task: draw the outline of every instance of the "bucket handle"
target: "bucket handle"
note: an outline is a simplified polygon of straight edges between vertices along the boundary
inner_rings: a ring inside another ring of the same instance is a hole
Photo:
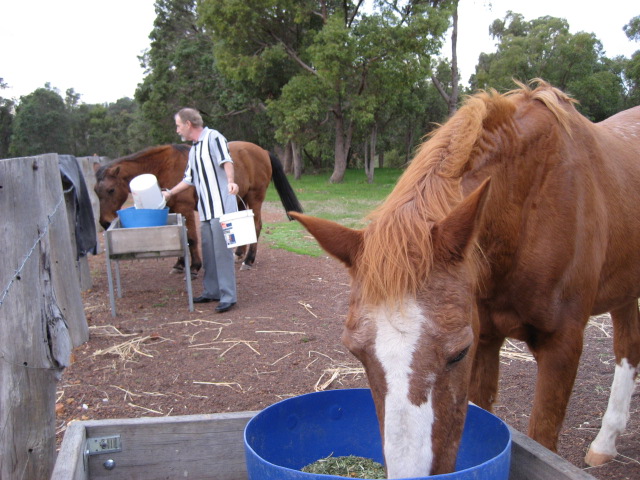
[[[236,195],[241,201],[244,206],[244,209],[247,210],[247,205],[243,199],[240,195]]]

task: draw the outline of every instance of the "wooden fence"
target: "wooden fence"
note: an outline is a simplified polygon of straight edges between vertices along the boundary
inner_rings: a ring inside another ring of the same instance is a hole
[[[74,239],[67,211],[68,193],[63,192],[57,154],[0,160],[0,242],[4,251],[0,255],[0,479],[46,479],[50,477],[55,461],[55,416],[56,386],[63,370],[69,363],[72,348],[88,341],[88,328],[83,307]]]

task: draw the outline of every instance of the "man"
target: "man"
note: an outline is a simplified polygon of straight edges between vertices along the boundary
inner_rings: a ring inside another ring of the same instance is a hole
[[[183,108],[175,116],[176,131],[183,141],[194,142],[189,153],[188,164],[182,181],[171,189],[162,192],[166,200],[193,185],[198,193],[198,208],[201,225],[201,234],[204,274],[204,291],[202,295],[193,299],[194,303],[220,302],[215,310],[220,313],[230,310],[237,302],[235,272],[233,251],[227,248],[222,228],[219,219],[221,215],[237,211],[237,202],[236,198],[239,188],[234,181],[234,166],[228,148],[226,139],[217,131],[204,126],[200,113],[192,108]]]

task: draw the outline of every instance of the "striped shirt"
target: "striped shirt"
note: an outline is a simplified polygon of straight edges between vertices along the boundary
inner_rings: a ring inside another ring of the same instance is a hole
[[[223,164],[227,162],[233,162],[229,152],[225,137],[215,130],[205,127],[199,139],[190,149],[188,162],[183,179],[186,183],[195,186],[198,196],[198,208],[200,220],[205,221],[220,217],[224,214],[238,211],[236,196],[228,194],[228,183]]]

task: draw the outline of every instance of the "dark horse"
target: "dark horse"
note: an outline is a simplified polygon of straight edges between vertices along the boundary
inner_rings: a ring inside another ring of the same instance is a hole
[[[95,191],[100,201],[100,223],[106,230],[117,215],[117,211],[127,199],[130,192],[129,183],[134,177],[144,173],[150,173],[155,175],[161,188],[171,188],[181,181],[187,164],[190,146],[182,144],[151,147],[131,155],[119,158],[100,168],[96,173]],[[239,187],[238,199],[239,209],[253,209],[257,237],[262,229],[261,208],[270,182],[272,180],[286,211],[302,212],[302,208],[285,174],[281,163],[275,155],[252,143],[235,141],[228,144],[234,164],[235,180]],[[197,198],[195,188],[191,187],[172,198],[168,205],[171,212],[180,213],[186,218],[186,222],[191,258],[191,275],[197,274],[202,264],[198,249],[196,212]],[[251,244],[248,249],[244,246],[236,248],[236,255],[240,258],[244,257],[243,268],[250,268],[255,261],[257,244]],[[184,260],[180,258],[174,267],[174,271],[184,271]]]
[[[388,478],[415,477],[452,472],[469,399],[487,410],[497,399],[500,348],[508,336],[525,342],[537,361],[538,371],[528,435],[554,451],[583,350],[583,331],[590,316],[610,311],[614,328],[615,375],[602,428],[590,447],[586,461],[595,466],[616,456],[615,439],[625,428],[640,358],[640,325],[638,303],[640,288],[640,107],[634,107],[596,125],[579,114],[569,96],[539,80],[536,89],[525,85],[504,95],[486,91],[471,97],[422,147],[385,202],[373,214],[364,230],[352,230],[327,220],[294,214],[328,252],[348,266],[352,281],[349,308],[342,342],[363,362],[374,398],[382,434]]]

